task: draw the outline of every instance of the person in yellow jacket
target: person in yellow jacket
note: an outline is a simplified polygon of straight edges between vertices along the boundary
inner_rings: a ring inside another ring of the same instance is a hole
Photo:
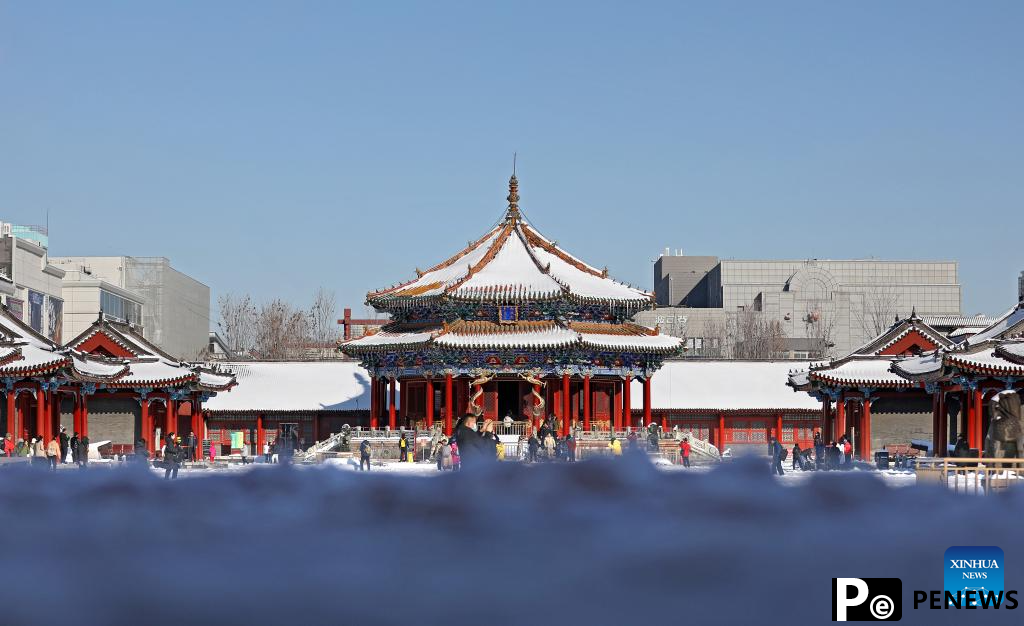
[[[622,454],[621,442],[613,436],[609,442],[607,447],[613,456],[620,457]]]
[[[499,439],[496,443],[496,452],[498,461],[505,461],[505,448],[502,442]]]
[[[49,462],[50,471],[56,471],[58,456],[60,452],[60,448],[58,440],[58,436],[55,435],[47,445],[46,450],[46,456]]]

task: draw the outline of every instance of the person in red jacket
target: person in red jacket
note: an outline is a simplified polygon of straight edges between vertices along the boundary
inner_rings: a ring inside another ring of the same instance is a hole
[[[680,445],[681,457],[681,462],[684,467],[690,467],[689,459],[691,448],[688,438],[683,438],[683,439]]]
[[[4,442],[4,448],[3,452],[6,457],[12,457],[14,453],[14,442],[12,437],[10,433],[7,433]]]

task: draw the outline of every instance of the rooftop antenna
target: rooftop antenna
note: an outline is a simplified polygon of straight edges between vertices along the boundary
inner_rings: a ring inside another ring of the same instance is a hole
[[[514,152],[513,157],[513,176],[515,176],[516,172],[516,168],[517,154],[518,153]]]

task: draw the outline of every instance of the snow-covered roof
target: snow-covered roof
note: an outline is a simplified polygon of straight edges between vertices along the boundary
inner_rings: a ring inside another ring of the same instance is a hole
[[[522,218],[518,208],[517,182],[514,176],[510,181],[509,209],[503,222],[453,256],[423,272],[418,271],[415,279],[389,288],[369,293],[366,302],[379,308],[408,305],[443,296],[451,299],[496,302],[515,302],[569,298],[577,301],[623,305],[638,309],[648,307],[652,301],[652,294],[609,278],[606,270],[599,270],[577,259],[543,236]]]
[[[204,403],[204,410],[215,413],[254,413],[365,410],[370,407],[370,376],[356,361],[322,361],[317,362],[229,362],[220,365],[234,373],[237,383],[230,393],[220,394]]]
[[[893,361],[890,369],[896,374],[911,379],[918,379],[939,374],[942,370],[943,364],[943,352],[938,350],[925,355],[910,357]]]
[[[683,344],[683,340],[631,323],[616,324],[608,323],[571,322],[567,325],[553,320],[527,321],[505,324],[483,321],[468,321],[460,320],[439,329],[404,332],[391,329],[399,326],[386,327],[381,332],[343,343],[341,347],[344,352],[353,355],[376,351],[431,344],[438,347],[467,350],[496,349],[550,349],[581,345],[596,349],[625,350],[648,353],[669,354],[679,351]]]
[[[0,368],[0,375],[7,376],[21,376],[43,374],[60,369],[68,364],[69,360],[66,356],[50,349],[39,348],[34,340],[30,342],[16,345],[18,352],[17,358],[9,354],[10,360]]]
[[[651,378],[651,400],[653,409],[722,411],[763,410],[820,410],[821,402],[807,394],[794,392],[783,384],[791,370],[805,368],[809,364],[788,362],[719,361],[680,360],[667,362]],[[631,404],[634,409],[643,409],[642,381],[634,381],[631,390]]]
[[[973,352],[950,352],[946,354],[945,361],[948,365],[962,369],[985,374],[1024,376],[1024,365],[1013,360],[1009,360],[994,348],[985,347]]]
[[[978,345],[987,341],[1001,339],[1012,339],[1024,336],[1024,303],[1021,303],[1003,315],[982,331],[965,340],[968,345]]]
[[[852,358],[832,367],[828,367],[820,369],[812,369],[809,376],[813,380],[819,380],[827,384],[879,386],[892,387],[907,387],[915,384],[891,371],[892,358]]]
[[[97,358],[74,352],[70,352],[71,363],[76,373],[83,377],[90,379],[114,379],[124,375],[129,371],[129,366],[123,360],[105,359]]]
[[[974,328],[984,328],[990,325],[994,321],[984,315],[979,314],[974,316],[958,315],[942,315],[924,316],[923,321],[930,326],[934,327],[955,328],[961,328],[965,327]]]

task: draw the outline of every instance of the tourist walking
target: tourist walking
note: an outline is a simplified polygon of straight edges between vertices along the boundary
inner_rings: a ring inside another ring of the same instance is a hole
[[[69,447],[71,455],[72,461],[76,466],[79,462],[79,433],[75,431],[69,441]]]
[[[607,448],[613,457],[621,457],[622,453],[622,449],[620,441],[613,435],[610,440]]]
[[[814,441],[815,461],[816,469],[820,470],[824,468],[824,445],[821,434],[820,432],[816,432],[814,436]]]
[[[86,434],[82,434],[79,438],[79,468],[83,469],[87,468],[90,450],[89,445],[89,439]]]
[[[531,434],[527,442],[528,450],[528,454],[527,461],[534,464],[537,460],[537,456],[540,445],[540,442],[535,434]]]
[[[691,445],[689,442],[687,437],[684,437],[680,445],[681,463],[684,467],[689,468],[690,466],[690,459]]]
[[[402,433],[399,443],[399,461],[402,462],[413,461],[409,455],[409,445],[405,433]]]
[[[263,451],[262,449],[264,459],[264,463],[269,464],[271,463],[271,448],[269,442],[264,442],[263,447]]]
[[[165,480],[176,479],[178,474],[182,453],[182,449],[180,445],[181,439],[169,435],[163,451],[163,460],[165,472],[164,476]]]
[[[370,443],[366,438],[360,444],[359,448],[360,458],[360,463],[359,467],[360,471],[370,471],[371,448]]]
[[[58,440],[60,453],[59,459],[59,463],[63,464],[63,463],[67,462],[67,458],[69,449],[69,438],[66,431],[66,427],[61,426],[59,432]]]
[[[4,454],[9,457],[14,456],[15,442],[10,433],[7,433],[4,442]]]
[[[794,442],[792,453],[791,470],[795,472],[798,467],[802,472],[804,469],[803,460],[802,456],[801,449],[798,442]]]
[[[461,469],[461,459],[460,448],[457,441],[453,440],[450,442],[451,460],[451,467],[452,471],[457,471]]]
[[[496,460],[496,448],[493,437],[493,421],[485,420],[482,426],[478,429],[476,416],[470,416],[463,417],[456,431],[456,439],[458,443],[458,452],[460,459],[460,465],[465,462],[470,469],[475,469],[479,466]]]
[[[50,470],[56,472],[60,451],[59,435],[54,435],[46,448],[46,457],[48,461]]]
[[[844,457],[844,464],[848,467],[852,465],[852,460],[853,456],[852,445],[851,441],[847,438],[844,437],[843,451]]]
[[[574,437],[571,434],[566,437],[566,442],[567,460],[570,462],[576,462],[576,457],[577,443]]]
[[[544,446],[546,457],[549,461],[554,460],[555,456],[555,446],[556,442],[554,436],[549,432],[546,436],[544,440]]]
[[[39,435],[33,438],[33,449],[32,464],[42,467],[47,464],[47,446],[41,435]]]
[[[785,457],[785,449],[777,439],[773,436],[771,439],[772,457],[772,466],[773,474],[784,475],[782,464]]]
[[[452,469],[452,458],[453,454],[451,445],[447,439],[443,439],[440,452],[440,470],[445,471]]]

